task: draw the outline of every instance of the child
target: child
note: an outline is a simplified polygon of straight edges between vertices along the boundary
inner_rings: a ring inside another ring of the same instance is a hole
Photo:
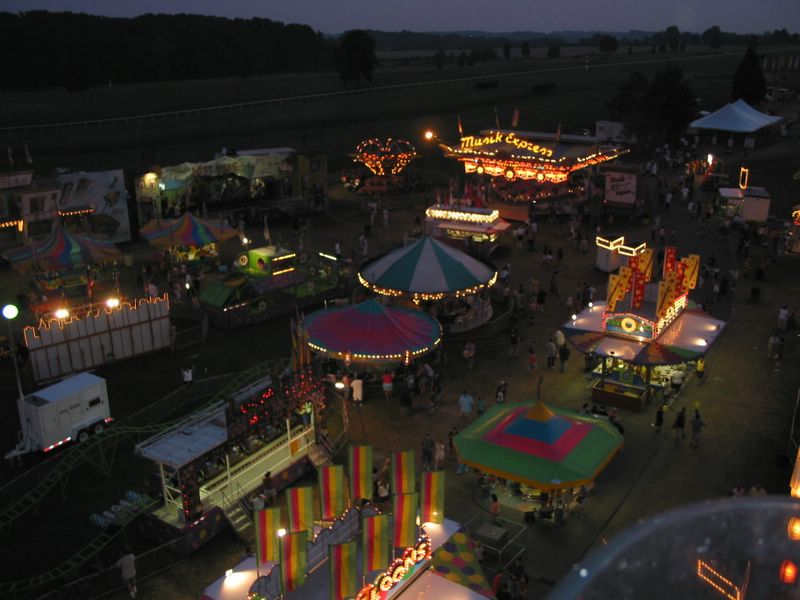
[[[535,374],[537,370],[537,357],[535,352],[533,348],[529,348],[528,350],[527,365],[528,373]]]

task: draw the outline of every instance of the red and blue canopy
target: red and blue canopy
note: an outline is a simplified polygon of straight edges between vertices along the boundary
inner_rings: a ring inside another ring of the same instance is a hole
[[[139,233],[153,246],[186,246],[199,247],[209,244],[225,241],[238,235],[238,231],[224,223],[214,223],[210,220],[199,219],[186,212],[181,218],[170,220],[153,220],[142,227]]]
[[[450,295],[462,295],[474,292],[494,284],[497,278],[497,273],[494,268],[453,247],[428,236],[424,236],[417,241],[396,250],[365,265],[359,275],[359,281],[365,286],[381,294],[394,296],[409,295],[425,299],[435,299]]]
[[[536,488],[547,490],[575,487],[592,482],[623,446],[623,436],[607,421],[588,416],[579,415],[572,411],[548,406],[539,402],[498,404],[455,436],[454,440],[461,462],[483,471]]]
[[[442,331],[439,322],[428,314],[407,308],[388,307],[373,299],[355,305],[339,308],[323,309],[305,317],[303,324],[308,333],[308,344],[312,350],[340,359],[348,356],[355,362],[388,362],[416,358],[432,350],[440,343]]]
[[[47,239],[31,242],[23,246],[5,251],[4,256],[18,272],[26,272],[35,264],[46,270],[62,270],[106,260],[121,252],[111,241],[97,240],[67,232],[60,224],[56,224],[51,234]]]

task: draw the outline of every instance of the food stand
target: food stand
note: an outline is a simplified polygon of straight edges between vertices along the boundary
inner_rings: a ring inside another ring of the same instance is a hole
[[[426,209],[425,233],[430,236],[443,239],[456,245],[468,248],[476,248],[480,254],[488,255],[498,246],[498,236],[510,228],[511,224],[501,218],[498,210],[488,208],[447,206],[442,204],[436,204]]]
[[[765,188],[749,186],[745,188],[720,187],[718,191],[718,200],[721,212],[729,218],[739,218],[746,222],[764,222],[768,220],[771,198],[769,193]]]
[[[678,259],[676,248],[667,246],[662,271],[665,277],[659,282],[652,281],[652,249],[646,248],[638,255],[628,257],[628,265],[620,267],[619,274],[609,276],[607,301],[594,303],[575,315],[561,328],[567,338],[579,351],[602,359],[599,369],[594,371],[599,377],[592,388],[592,398],[595,403],[640,411],[656,387],[664,390],[675,368],[690,373],[696,360],[705,355],[725,326],[725,322],[714,319],[696,308],[688,299],[689,292],[695,288],[699,269],[700,256],[694,255]]]

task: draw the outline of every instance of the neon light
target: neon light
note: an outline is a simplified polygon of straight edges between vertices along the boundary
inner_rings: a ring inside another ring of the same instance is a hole
[[[746,190],[748,186],[749,178],[749,169],[741,166],[739,176],[739,188],[742,190]]]
[[[624,236],[611,240],[598,236],[597,235],[595,243],[599,247],[611,251],[616,252],[621,255],[632,257],[642,254],[647,248],[646,243],[642,243],[637,246],[626,246]]]
[[[678,317],[686,307],[687,303],[687,294],[683,294],[676,299],[667,309],[662,317],[657,321],[654,334],[657,337],[671,325]]]
[[[498,210],[477,209],[466,209],[456,210],[441,208],[440,204],[426,209],[426,217],[444,220],[462,221],[473,223],[492,223],[499,219],[500,215]]]
[[[730,600],[742,600],[743,596],[740,588],[713,568],[707,563],[699,559],[697,561],[697,574],[698,578],[705,582],[718,592],[724,597]]]
[[[321,252],[318,253],[319,256],[330,260],[337,261],[338,259],[334,256]]]
[[[295,271],[294,267],[289,267],[289,268],[273,272],[271,276],[276,276],[290,272]]]
[[[289,254],[288,254],[272,258],[272,262],[276,262],[293,258],[297,255],[295,253],[291,253]]]
[[[431,558],[431,543],[429,535],[423,531],[415,546],[406,548],[400,558],[394,560],[385,571],[376,577],[373,582],[362,587],[356,596],[356,600],[384,600],[388,592],[413,573],[418,565]]]

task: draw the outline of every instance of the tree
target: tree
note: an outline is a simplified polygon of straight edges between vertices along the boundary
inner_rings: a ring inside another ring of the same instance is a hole
[[[531,51],[531,47],[529,42],[527,41],[523,41],[520,46],[520,50],[523,57],[528,58],[530,55]]]
[[[551,44],[548,48],[547,53],[547,57],[550,58],[559,58],[560,56],[560,49],[559,45],[555,44]]]
[[[714,49],[719,49],[722,44],[721,38],[722,39],[720,27],[715,25],[704,31],[701,35],[701,40],[710,47]]]
[[[734,75],[732,85],[731,96],[733,100],[742,99],[750,105],[755,106],[759,104],[764,98],[766,94],[766,81],[758,61],[758,57],[753,46],[748,46],[747,52],[738,67]]]
[[[439,69],[443,68],[445,62],[447,58],[447,56],[444,51],[440,49],[435,53],[433,58],[434,62]]]
[[[643,144],[659,144],[667,140],[677,139],[683,134],[695,111],[695,103],[693,94],[680,69],[674,66],[669,66],[657,73],[651,82],[640,72],[633,73],[627,82],[620,87],[615,96],[606,103],[612,117],[625,123],[627,132],[634,134]]]
[[[375,51],[375,43],[372,37],[366,32],[362,30],[351,30],[343,33],[335,52],[335,62],[336,68],[342,79],[346,83],[354,80],[358,86],[362,77],[368,81],[372,81],[374,70],[378,63]]]
[[[672,25],[667,28],[664,33],[665,42],[671,51],[675,51],[678,49],[680,41],[680,32],[677,26]]]
[[[467,61],[467,56],[465,52],[466,51],[461,51],[457,58],[457,66],[460,67],[464,67]]]
[[[511,44],[507,41],[506,41],[503,46],[503,55],[505,60],[509,60],[511,56]]]
[[[611,53],[615,52],[618,48],[618,42],[616,38],[612,36],[606,35],[602,35],[599,39],[598,44],[599,50],[604,53]]]

